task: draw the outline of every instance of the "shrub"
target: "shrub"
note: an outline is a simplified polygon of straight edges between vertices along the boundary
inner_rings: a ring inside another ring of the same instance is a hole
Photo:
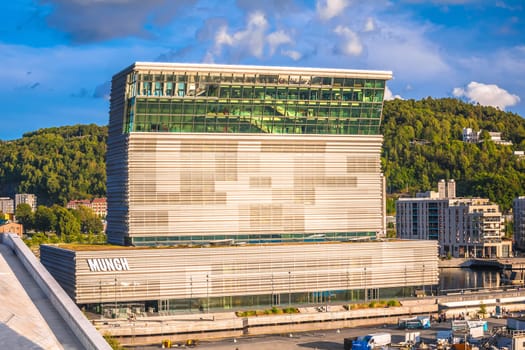
[[[401,306],[401,303],[399,301],[395,300],[389,300],[387,303],[388,306],[391,307],[396,307]]]

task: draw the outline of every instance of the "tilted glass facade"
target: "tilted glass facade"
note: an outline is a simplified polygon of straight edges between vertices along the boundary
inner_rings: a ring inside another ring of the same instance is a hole
[[[381,114],[385,85],[385,79],[357,78],[349,76],[317,75],[307,71],[302,73],[270,72],[258,73],[254,72],[210,70],[164,71],[152,69],[131,71],[127,76],[127,108],[124,132],[208,132],[231,133],[312,134],[345,134],[374,135],[379,133]]]
[[[381,136],[379,132],[385,84],[392,72],[305,68],[216,65],[137,62],[113,77],[112,86],[107,160],[108,196],[108,242],[126,245],[178,245],[191,244],[315,242],[369,239],[384,231],[384,181],[380,167]]]

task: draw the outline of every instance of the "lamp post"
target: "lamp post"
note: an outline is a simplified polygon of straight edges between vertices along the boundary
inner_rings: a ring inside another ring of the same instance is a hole
[[[346,274],[346,281],[347,287],[346,285],[347,293],[347,300],[350,300],[349,282],[349,272],[347,269]]]
[[[99,304],[100,312],[100,317],[102,320],[103,316],[102,299],[102,283],[100,279],[99,280],[99,296],[100,306]]]
[[[275,305],[274,304],[274,275],[272,272],[271,279],[271,306]]]
[[[364,295],[365,301],[366,303],[368,299],[367,286],[367,282],[366,267],[364,267]]]
[[[423,294],[425,297],[425,266],[423,263],[422,268],[422,284]]]
[[[206,284],[207,300],[207,313],[209,313],[210,302],[209,299],[209,276],[207,273],[206,278]]]
[[[291,304],[291,271],[288,271],[289,281],[289,307]]]
[[[115,283],[114,287],[115,303],[115,318],[117,315],[117,278],[115,275]]]
[[[190,300],[189,307],[191,313],[192,310],[192,276],[190,276]]]

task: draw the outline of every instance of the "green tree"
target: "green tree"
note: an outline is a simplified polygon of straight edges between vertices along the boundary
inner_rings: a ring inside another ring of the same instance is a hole
[[[72,212],[65,208],[57,205],[54,205],[52,208],[54,213],[56,217],[55,227],[55,231],[58,236],[63,236],[72,237],[80,235],[80,223],[79,221]]]
[[[39,205],[35,213],[34,226],[35,230],[41,231],[45,233],[55,230],[56,220],[56,216],[54,212],[51,208],[41,205]]]
[[[17,207],[15,211],[16,220],[21,224],[22,224],[24,228],[24,232],[33,228],[34,224],[35,216],[30,205],[26,203],[22,203],[17,206]]]
[[[80,205],[78,208],[72,211],[76,218],[79,220],[81,232],[87,234],[100,234],[103,230],[103,225],[102,221],[94,212],[91,208],[84,206]]]

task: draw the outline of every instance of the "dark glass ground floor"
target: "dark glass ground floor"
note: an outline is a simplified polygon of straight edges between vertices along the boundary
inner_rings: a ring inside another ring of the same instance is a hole
[[[187,299],[165,299],[149,301],[132,301],[124,302],[120,301],[79,305],[82,309],[108,318],[142,316],[165,315],[181,313],[200,313],[245,310],[263,310],[275,307],[327,306],[331,303],[368,303],[381,300],[385,301],[425,295],[434,295],[437,286],[412,286],[404,287],[369,289],[294,293],[288,293],[260,295],[232,296],[195,298]]]

